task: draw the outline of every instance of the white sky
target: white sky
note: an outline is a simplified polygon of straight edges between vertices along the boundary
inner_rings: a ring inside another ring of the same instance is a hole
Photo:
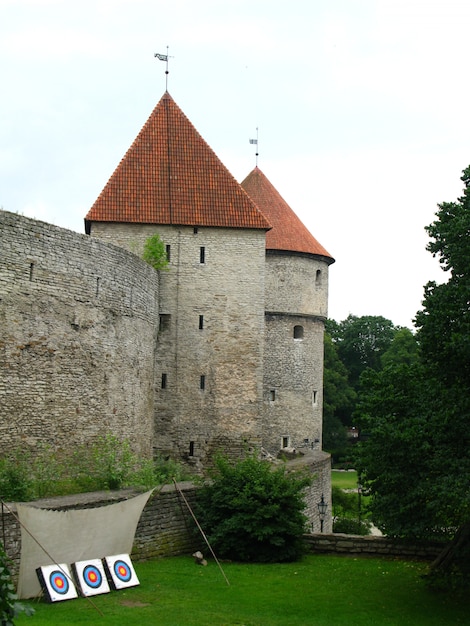
[[[349,315],[381,315],[409,328],[421,302],[425,282],[446,277],[425,247],[428,240],[424,227],[433,221],[438,202],[457,200],[462,191],[461,172],[470,162],[470,88],[468,83],[470,0],[153,0],[0,0],[0,207],[84,233],[83,218],[165,91],[165,64],[153,57],[155,52],[171,54],[168,92],[239,182],[255,167],[254,146],[249,144],[259,126],[259,166],[316,238],[337,259],[330,269],[330,316],[340,322]]]

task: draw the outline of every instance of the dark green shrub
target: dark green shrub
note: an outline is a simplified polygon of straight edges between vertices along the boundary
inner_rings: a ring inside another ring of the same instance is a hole
[[[222,557],[238,561],[259,562],[274,562],[293,561],[299,558],[304,552],[303,535],[306,529],[304,490],[311,479],[305,475],[287,473],[284,466],[275,469],[268,463],[250,456],[234,465],[221,458],[217,459],[211,483],[204,486],[198,496],[197,513],[199,521],[215,552]]]

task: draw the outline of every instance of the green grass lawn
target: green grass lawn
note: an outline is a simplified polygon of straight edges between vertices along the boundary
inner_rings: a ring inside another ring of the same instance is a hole
[[[343,489],[357,489],[357,472],[352,470],[348,471],[344,471],[332,470],[331,474],[331,478],[332,486],[337,486]]]
[[[32,603],[36,611],[33,617],[18,617],[14,624],[31,626],[81,624],[140,626],[159,624],[167,626],[230,626],[234,625],[257,626],[343,626],[442,626],[448,624],[470,624],[470,598],[460,599],[428,592],[421,577],[427,567],[425,563],[409,561],[317,555],[307,555],[300,563],[263,565],[223,563],[222,567],[229,581],[229,587],[215,562],[210,561],[207,567],[196,565],[191,557],[178,557],[134,564],[141,583],[139,587],[94,597],[93,602],[102,615],[85,599],[49,604],[38,602]]]

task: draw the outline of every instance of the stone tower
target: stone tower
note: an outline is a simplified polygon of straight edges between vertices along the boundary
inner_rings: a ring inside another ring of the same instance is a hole
[[[145,241],[157,231],[166,246],[169,270],[160,272],[158,303],[160,320],[154,358],[154,452],[168,454],[200,467],[218,450],[237,457],[242,449],[264,449],[276,456],[281,448],[321,451],[323,352],[323,333],[327,310],[329,253],[318,243],[257,167],[240,185],[227,170],[166,91],[84,220],[87,233],[141,254]]]
[[[324,325],[327,315],[328,287],[328,266],[335,261],[310,233],[262,172],[257,166],[241,184],[273,226],[266,236],[265,297],[265,341],[263,395],[264,399],[263,426],[263,445],[272,455],[284,448],[300,450],[321,450],[323,370],[323,345]]]
[[[260,448],[262,439],[264,321],[265,233],[271,227],[270,223],[201,137],[170,96],[165,93],[86,217],[86,233],[140,253],[147,238],[157,231],[166,246],[170,269],[160,272],[160,324],[155,354],[154,449],[156,453],[169,454],[199,466],[217,450],[236,455],[244,448]]]

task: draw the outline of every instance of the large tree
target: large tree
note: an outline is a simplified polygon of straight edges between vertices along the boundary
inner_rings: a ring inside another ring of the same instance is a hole
[[[470,535],[470,381],[470,168],[466,168],[462,178],[465,186],[463,196],[455,202],[438,204],[437,219],[426,229],[431,239],[427,249],[439,259],[448,279],[440,285],[432,281],[426,285],[423,308],[416,316],[417,336],[420,348],[420,362],[387,366],[379,374],[369,373],[363,376],[358,414],[371,435],[362,447],[360,466],[372,494],[372,507],[382,527],[388,534],[409,537],[428,537],[437,534],[453,535],[459,527],[459,553]]]
[[[350,315],[339,324],[328,322],[327,328],[336,344],[339,356],[348,371],[351,385],[357,389],[361,373],[366,369],[370,368],[377,370],[381,369],[381,355],[388,350],[398,329],[393,325],[391,321],[381,316],[360,316]]]

